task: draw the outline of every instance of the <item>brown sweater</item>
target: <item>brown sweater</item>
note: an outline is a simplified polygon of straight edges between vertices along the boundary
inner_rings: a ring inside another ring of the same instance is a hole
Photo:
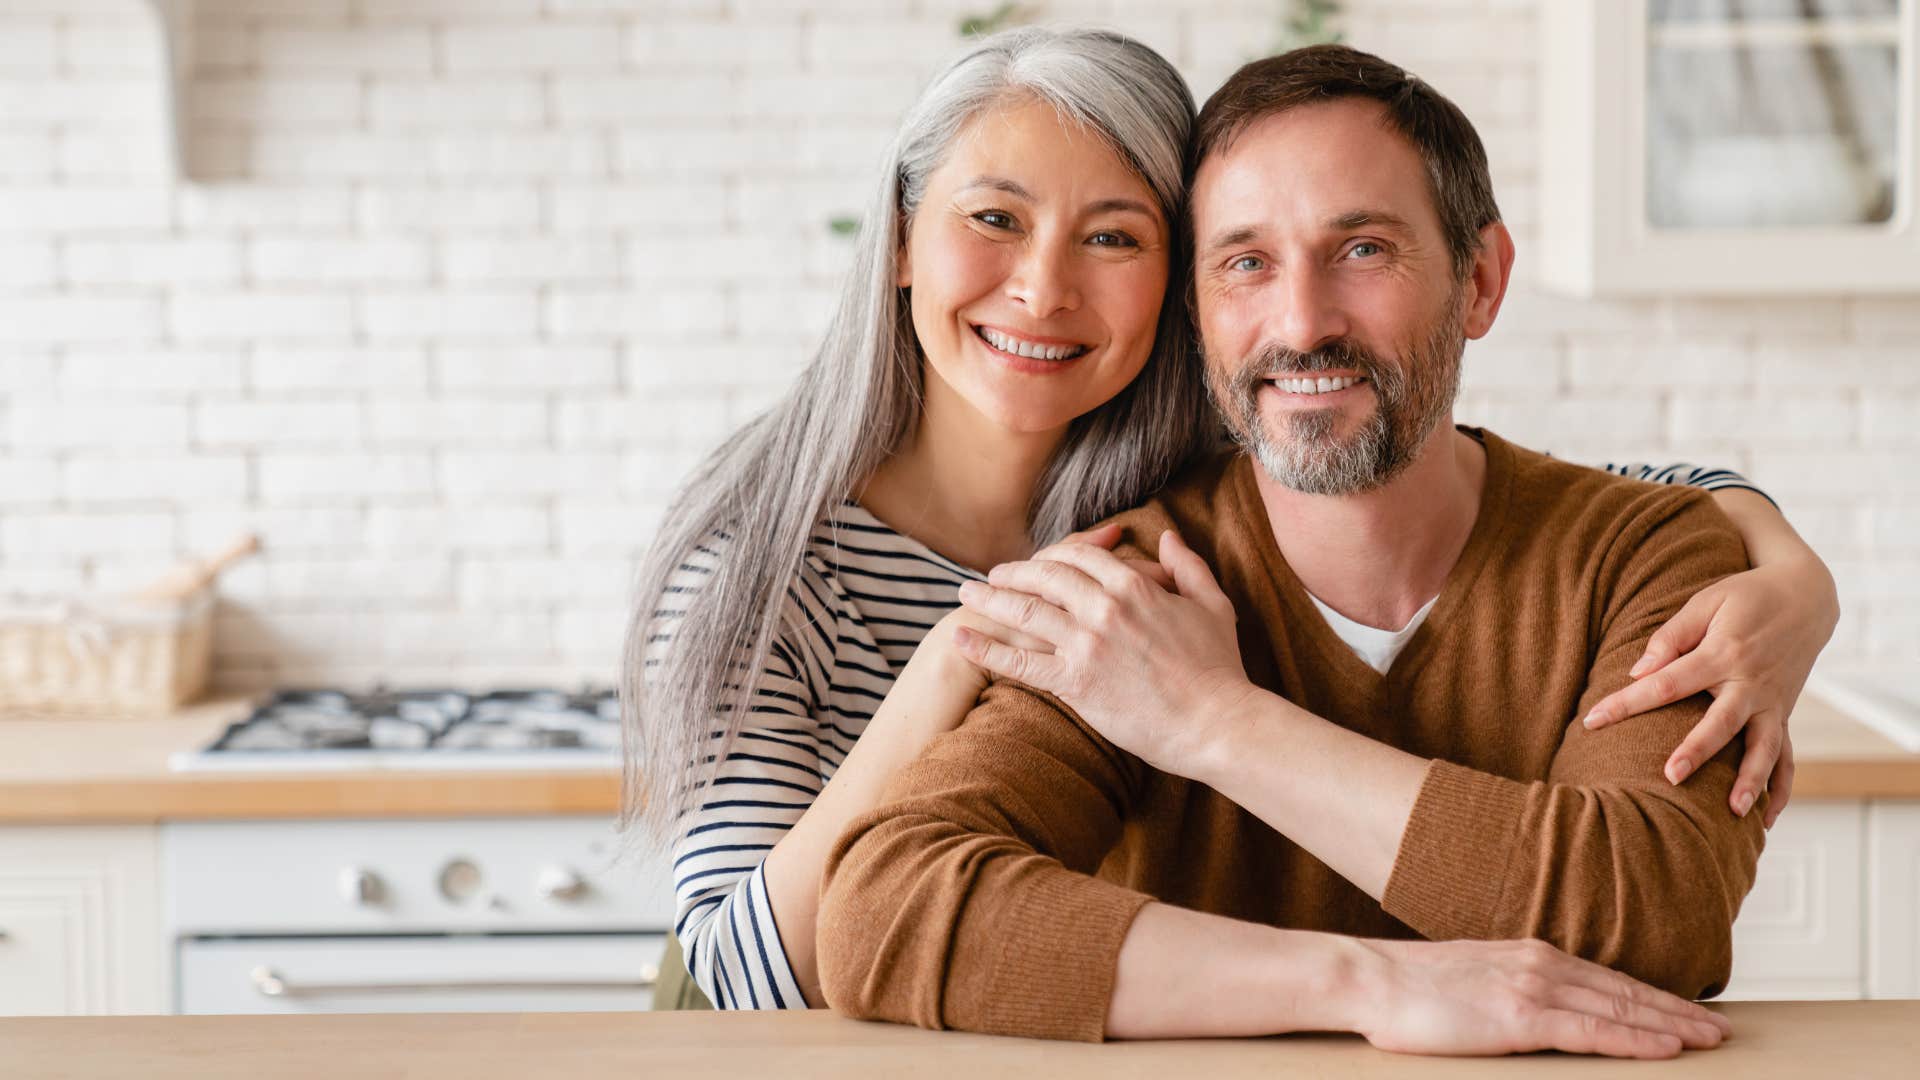
[[[1249,679],[1330,721],[1431,760],[1382,901],[1378,903],[1256,817],[1199,783],[1154,770],[1106,741],[1051,697],[1005,680],[992,685],[965,721],[891,782],[881,807],[853,821],[828,860],[818,924],[820,973],[829,1004],[853,1016],[1003,1034],[1101,1040],[1120,948],[1137,911],[1151,900],[1280,927],[1394,938],[1537,938],[1686,996],[1710,996],[1724,988],[1731,966],[1730,930],[1764,844],[1760,808],[1738,819],[1726,807],[1742,743],[1738,739],[1676,788],[1661,776],[1665,760],[1711,702],[1705,694],[1592,733],[1576,721],[1604,695],[1624,685],[1648,638],[1700,588],[1747,565],[1738,533],[1703,491],[1621,479],[1513,446],[1491,433],[1469,430],[1488,450],[1480,516],[1432,612],[1383,678],[1334,635],[1278,551],[1248,458],[1237,453],[1193,470],[1146,505],[1119,516],[1137,558],[1172,526],[1208,561],[1239,614],[1239,641]]]

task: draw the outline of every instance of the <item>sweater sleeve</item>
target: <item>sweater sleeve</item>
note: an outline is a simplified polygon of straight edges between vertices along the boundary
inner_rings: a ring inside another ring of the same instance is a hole
[[[1152,898],[1092,876],[1116,840],[1142,768],[1045,695],[1011,682],[992,684],[960,728],[943,735],[891,782],[878,808],[852,821],[828,858],[817,927],[821,980],[829,1005],[850,1016],[1007,1035],[1095,1041],[1102,1039],[1120,949],[1134,916]]]
[[[1438,760],[1429,765],[1383,898],[1384,909],[1430,939],[1533,937],[1687,997],[1713,996],[1725,987],[1732,965],[1731,926],[1751,885],[1764,839],[1762,802],[1740,819],[1727,806],[1744,740],[1736,739],[1676,787],[1661,774],[1670,752],[1702,717],[1711,700],[1705,693],[1592,733],[1577,720],[1604,696],[1623,685],[1651,635],[1700,588],[1747,565],[1738,535],[1716,505],[1694,493],[1677,498],[1662,494],[1644,502],[1608,548],[1594,601],[1598,632],[1583,693],[1544,780],[1526,783]]]
[[[749,714],[731,745],[723,744],[725,715],[710,718],[712,753],[724,752],[709,786],[682,822],[672,854],[676,904],[675,927],[691,977],[712,1004],[719,1009],[807,1008],[785,953],[767,893],[763,869],[764,857],[816,799],[823,785],[823,748],[810,709],[816,696],[810,686],[816,658],[808,654],[806,635],[795,630],[801,595],[790,588],[782,624],[765,665],[754,674]],[[717,539],[691,553],[670,583],[670,598],[697,591],[721,555]],[[661,651],[669,645],[682,617],[669,605],[657,613],[651,647]]]
[[[1745,490],[1759,495],[1777,508],[1777,501],[1741,474],[1729,469],[1679,462],[1661,465],[1642,463],[1609,463],[1602,466],[1603,470],[1614,475],[1661,484],[1692,486],[1709,491],[1730,490]]]

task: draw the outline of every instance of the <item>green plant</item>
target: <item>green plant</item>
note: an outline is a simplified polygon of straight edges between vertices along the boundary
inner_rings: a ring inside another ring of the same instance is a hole
[[[1291,0],[1282,16],[1274,52],[1278,53],[1311,45],[1338,43],[1344,39],[1344,34],[1336,26],[1342,15],[1341,0]]]
[[[1031,14],[1020,4],[1011,0],[1007,0],[990,12],[963,17],[958,24],[958,31],[962,38],[989,34],[1025,19]]]

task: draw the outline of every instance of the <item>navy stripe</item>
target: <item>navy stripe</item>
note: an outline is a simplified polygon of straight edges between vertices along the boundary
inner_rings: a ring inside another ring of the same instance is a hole
[[[762,934],[753,895],[753,891],[750,887],[745,893],[747,904],[747,918],[753,931],[763,969],[766,975],[776,1008],[785,1009],[787,1005],[779,991],[777,978],[770,962],[765,942]]]

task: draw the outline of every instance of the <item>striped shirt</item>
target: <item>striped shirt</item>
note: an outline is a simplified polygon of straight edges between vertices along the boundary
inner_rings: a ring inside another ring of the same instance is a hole
[[[859,737],[914,650],[937,621],[956,606],[961,582],[982,577],[891,528],[856,503],[846,502],[817,527],[788,591],[771,654],[756,680],[749,718],[693,812],[684,821],[672,854],[677,906],[675,930],[693,979],[717,1009],[806,1008],[776,927],[763,874],[763,859],[814,800]],[[1756,490],[1735,472],[1682,465],[1658,466],[1606,465],[1607,472],[1658,482]],[[724,553],[716,543],[691,554],[670,586],[695,591]],[[671,638],[670,617],[656,631]],[[712,731],[717,740],[725,726],[717,722]]]

